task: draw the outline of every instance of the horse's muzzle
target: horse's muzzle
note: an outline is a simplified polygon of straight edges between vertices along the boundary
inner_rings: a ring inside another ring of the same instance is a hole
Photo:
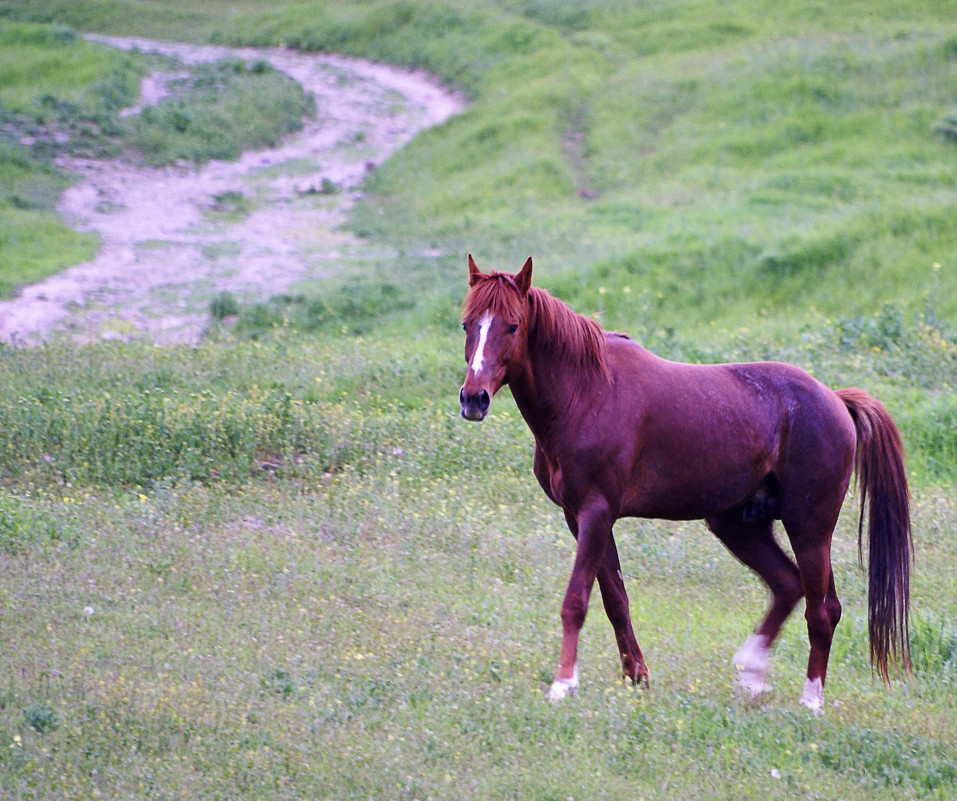
[[[486,415],[490,406],[491,398],[488,392],[484,388],[476,394],[467,395],[464,385],[460,391],[460,398],[461,414],[463,418],[472,421],[482,421]]]

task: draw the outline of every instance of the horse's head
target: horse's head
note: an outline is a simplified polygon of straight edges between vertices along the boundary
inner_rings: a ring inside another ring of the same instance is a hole
[[[481,421],[487,414],[492,398],[501,386],[508,382],[510,371],[524,360],[526,343],[527,296],[531,286],[532,258],[528,258],[518,274],[496,272],[482,273],[469,253],[468,259],[470,288],[463,306],[463,327],[466,333],[465,356],[468,367],[464,383],[460,391],[461,415],[468,420]]]

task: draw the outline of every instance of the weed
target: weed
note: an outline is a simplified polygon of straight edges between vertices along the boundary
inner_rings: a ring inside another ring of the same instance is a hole
[[[23,716],[30,727],[40,734],[44,734],[55,730],[59,725],[59,720],[55,710],[44,702],[34,701],[23,709]]]
[[[285,698],[294,694],[298,688],[296,682],[285,669],[277,668],[260,678],[260,689],[261,693],[278,695]]]
[[[233,294],[227,290],[224,290],[215,297],[210,303],[210,313],[213,319],[220,321],[227,317],[238,315],[239,311],[239,306],[238,302]]]

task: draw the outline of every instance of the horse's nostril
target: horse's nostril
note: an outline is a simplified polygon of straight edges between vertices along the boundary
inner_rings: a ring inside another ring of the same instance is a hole
[[[483,389],[476,393],[467,393],[464,385],[460,390],[459,396],[462,416],[466,419],[476,421],[482,420],[485,416],[491,404],[491,397],[488,391]]]

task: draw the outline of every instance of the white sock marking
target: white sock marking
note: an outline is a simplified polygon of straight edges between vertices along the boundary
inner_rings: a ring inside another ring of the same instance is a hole
[[[484,362],[484,350],[486,345],[488,333],[491,324],[494,318],[487,310],[479,322],[479,341],[470,366],[474,374],[478,374],[482,371]]]
[[[823,683],[820,677],[811,680],[807,678],[800,702],[818,716],[823,715],[824,709],[824,692]]]
[[[547,694],[548,700],[555,702],[560,701],[569,696],[574,694],[580,686],[578,670],[576,664],[573,670],[573,674],[571,678],[559,679],[555,679]]]
[[[770,649],[767,639],[764,635],[751,634],[735,654],[732,660],[735,667],[739,673],[738,680],[740,686],[754,698],[770,690],[770,686],[765,682],[769,661]]]

